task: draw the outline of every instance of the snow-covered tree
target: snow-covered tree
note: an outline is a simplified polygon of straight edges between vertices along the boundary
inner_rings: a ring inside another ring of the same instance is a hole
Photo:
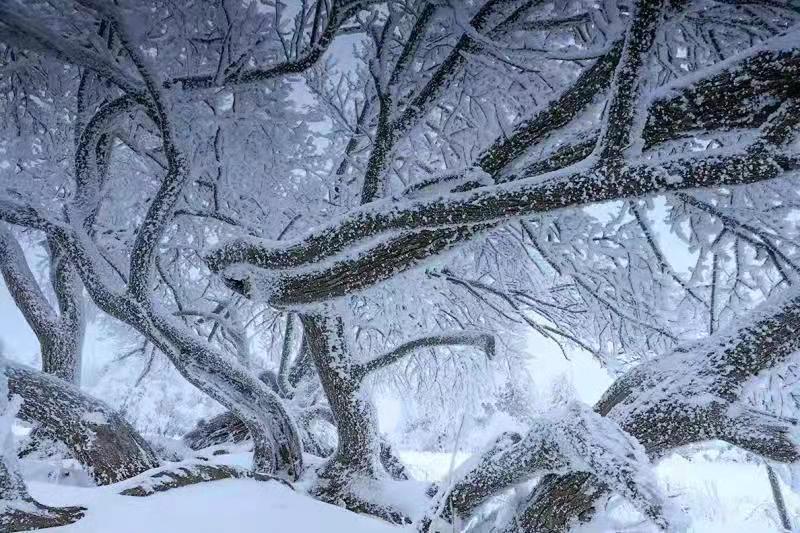
[[[448,530],[471,519],[485,501],[513,487],[542,478],[496,525],[501,530],[564,531],[590,516],[607,493],[621,494],[661,528],[679,523],[656,485],[649,464],[679,446],[714,439],[726,441],[775,462],[798,460],[795,419],[758,410],[745,399],[750,380],[789,362],[798,345],[797,252],[795,214],[800,55],[800,14],[791,2],[665,1],[540,2],[529,0],[442,2],[415,0],[224,1],[204,2],[0,1],[0,30],[4,67],[22,80],[0,98],[9,117],[23,116],[26,125],[2,143],[4,193],[0,200],[0,220],[45,234],[53,255],[77,276],[94,304],[168,359],[185,379],[229,409],[188,436],[195,446],[250,435],[257,476],[312,477],[310,495],[397,523],[412,520],[402,505],[364,487],[408,476],[379,430],[367,389],[404,364],[418,384],[426,378],[454,391],[482,391],[471,387],[487,357],[518,365],[514,348],[503,344],[508,332],[526,326],[562,345],[589,351],[620,377],[593,409],[573,403],[527,420],[526,434],[506,434],[460,470],[450,484],[430,490],[430,507],[416,525],[422,531]],[[336,448],[311,475],[302,450],[329,455],[318,421],[336,428]],[[659,234],[685,245],[696,266],[689,272],[675,269]],[[253,332],[281,355],[275,372],[253,363]],[[20,261],[10,259],[6,281],[28,277]],[[74,143],[50,134],[49,123],[74,129]],[[5,256],[21,254],[9,238]],[[331,45],[349,39],[351,53]]]

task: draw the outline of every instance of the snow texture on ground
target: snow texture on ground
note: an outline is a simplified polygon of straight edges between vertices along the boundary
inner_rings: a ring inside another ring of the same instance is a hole
[[[85,518],[75,524],[50,530],[56,533],[386,533],[412,530],[389,525],[371,518],[350,513],[340,508],[319,502],[277,483],[246,480],[225,480],[176,489],[144,498],[119,496],[120,486],[82,487],[32,481],[28,484],[34,496],[51,505],[83,505],[89,509]],[[714,453],[696,453],[689,457],[675,455],[660,463],[656,469],[664,491],[688,516],[691,526],[687,533],[767,533],[780,531],[765,470],[762,464],[733,462],[725,458],[713,457]],[[447,477],[452,455],[407,451],[400,454],[419,479],[438,480]],[[586,528],[586,532],[603,533],[624,528],[625,532],[646,533],[654,530],[638,521],[628,504],[612,501],[611,519],[600,521]],[[795,527],[800,526],[800,496],[784,483],[783,490]],[[236,453],[218,458],[228,464],[247,464],[246,454]],[[468,455],[458,453],[454,462],[456,468]]]
[[[400,530],[373,518],[356,515],[337,507],[319,502],[275,482],[261,482],[250,480],[224,480],[181,488],[143,498],[116,495],[113,486],[92,489],[31,483],[31,492],[41,501],[51,504],[81,504],[89,509],[86,516],[75,524],[49,530],[61,533],[267,533],[320,533],[324,532],[361,533],[392,533]]]

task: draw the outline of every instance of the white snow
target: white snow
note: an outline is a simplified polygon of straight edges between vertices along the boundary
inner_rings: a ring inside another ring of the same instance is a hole
[[[102,487],[86,487],[45,482],[42,475],[31,475],[30,464],[25,470],[31,495],[49,505],[81,505],[88,508],[86,516],[75,524],[50,530],[56,533],[387,533],[411,532],[415,529],[389,525],[372,517],[360,516],[310,498],[299,490],[294,492],[280,483],[248,480],[222,480],[173,490],[143,498],[118,495],[126,483]],[[685,533],[765,533],[780,530],[763,463],[745,462],[745,454],[732,451],[720,452],[720,447],[709,445],[690,453],[670,456],[656,465],[655,472],[662,490],[675,506],[683,511],[690,525]],[[581,533],[606,533],[619,530],[640,533],[656,532],[640,522],[641,518],[631,505],[616,496],[609,505],[610,510],[601,520],[581,529]],[[398,453],[416,479],[439,482],[448,476],[452,454],[406,450]],[[800,495],[787,485],[781,485],[794,526],[800,525]],[[392,486],[393,497],[408,505],[418,504],[419,483],[409,487]],[[211,457],[214,462],[245,466],[251,461],[247,452]],[[456,467],[468,458],[470,454],[456,453],[455,460]]]
[[[50,504],[80,504],[89,508],[86,516],[75,524],[52,529],[53,532],[88,533],[219,533],[227,532],[246,533],[317,533],[326,532],[359,533],[390,533],[399,529],[372,518],[356,515],[340,508],[314,500],[275,482],[260,482],[252,480],[223,480],[177,489],[143,498],[117,495],[114,486],[87,489],[30,482],[31,493],[42,502]]]

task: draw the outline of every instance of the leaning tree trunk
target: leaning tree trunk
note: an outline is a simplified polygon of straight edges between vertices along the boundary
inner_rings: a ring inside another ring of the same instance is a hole
[[[44,428],[47,434],[66,445],[75,459],[82,464],[100,486],[125,480],[157,466],[159,462],[151,447],[121,415],[106,404],[84,393],[74,385],[19,364],[3,361],[4,372],[8,379],[10,393],[22,397],[23,403],[18,414],[21,419]]]
[[[70,524],[83,516],[83,509],[74,507],[68,508],[52,508],[41,504],[33,499],[28,493],[23,480],[17,469],[17,462],[11,429],[16,409],[9,401],[7,382],[3,369],[5,364],[4,360],[0,359],[0,531],[9,532],[36,530]]]
[[[780,363],[800,348],[800,296],[796,295],[785,300],[765,303],[751,314],[748,325],[697,344],[691,343],[660,359],[635,368],[618,379],[595,406],[595,411],[614,420],[628,433],[638,440],[652,459],[661,458],[675,448],[701,441],[719,439],[771,460],[790,463],[800,460],[800,445],[796,440],[798,421],[750,410],[738,403],[742,387],[753,376]],[[504,531],[510,533],[520,526],[526,531],[564,533],[575,523],[588,521],[594,514],[598,502],[610,491],[592,475],[584,473],[545,476],[522,506],[513,523]]]

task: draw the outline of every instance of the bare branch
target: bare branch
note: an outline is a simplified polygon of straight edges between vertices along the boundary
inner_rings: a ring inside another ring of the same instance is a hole
[[[296,58],[265,68],[254,68],[231,72],[218,84],[215,75],[206,75],[179,77],[165,82],[165,87],[169,87],[179,84],[186,90],[197,90],[230,85],[240,86],[250,84],[259,83],[282,76],[302,73],[315,64],[322,56],[334,40],[346,21],[359,11],[372,5],[381,3],[386,0],[332,0],[325,28],[306,50],[302,51]]]
[[[369,374],[400,361],[410,353],[417,350],[442,346],[452,347],[457,346],[471,346],[481,349],[490,360],[495,355],[495,340],[493,335],[482,333],[458,331],[450,333],[444,333],[422,337],[406,342],[392,350],[368,361],[355,366],[352,371],[354,376],[360,379]]]

